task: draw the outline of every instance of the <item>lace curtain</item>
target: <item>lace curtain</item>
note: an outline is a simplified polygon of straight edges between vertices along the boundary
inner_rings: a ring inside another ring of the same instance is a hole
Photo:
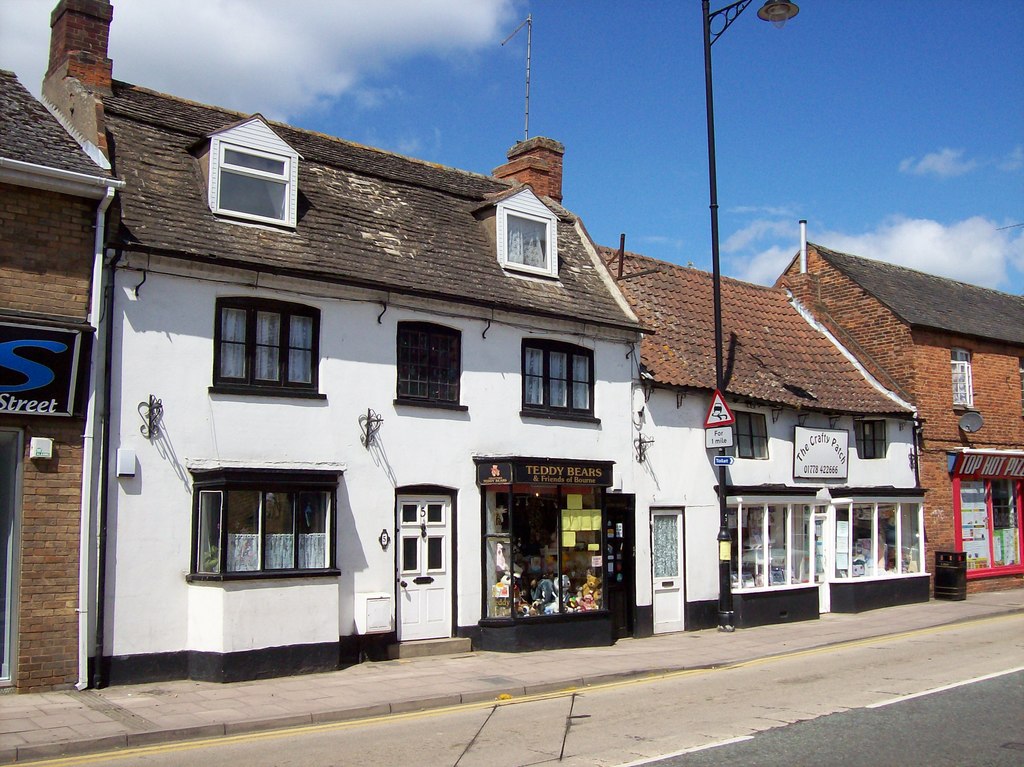
[[[312,318],[293,315],[290,319],[289,330],[289,350],[288,381],[295,383],[311,383],[312,355],[312,343],[313,323]]]
[[[229,534],[228,539],[228,572],[253,571],[259,569],[258,564],[259,533]],[[267,535],[264,569],[268,570],[293,568],[294,554],[293,548],[294,537],[289,533]],[[297,535],[299,548],[299,569],[321,568],[326,567],[327,533],[311,533]]]
[[[547,270],[546,241],[547,224],[509,215],[506,220],[508,229],[507,244],[507,260],[510,262]]]
[[[222,310],[221,317],[221,352],[220,356],[221,376],[228,378],[246,378],[245,362],[246,311],[242,309],[227,308]]]

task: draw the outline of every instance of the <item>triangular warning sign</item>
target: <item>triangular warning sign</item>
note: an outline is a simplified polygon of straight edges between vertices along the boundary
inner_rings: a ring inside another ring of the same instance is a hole
[[[716,389],[712,398],[708,412],[705,419],[704,428],[706,429],[730,425],[735,422],[735,417],[725,402],[722,393]]]

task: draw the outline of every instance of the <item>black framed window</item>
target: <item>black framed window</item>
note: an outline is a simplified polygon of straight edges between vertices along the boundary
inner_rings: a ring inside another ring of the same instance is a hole
[[[857,451],[860,458],[865,459],[881,459],[886,457],[886,425],[884,420],[861,420],[855,422],[855,435]]]
[[[237,298],[223,298],[217,300],[214,361],[214,388],[224,390],[256,390],[269,393],[316,393],[318,385],[320,310],[305,306],[277,301]]]
[[[401,402],[432,403],[458,406],[460,397],[461,355],[461,334],[457,330],[427,323],[403,322],[398,324],[397,347],[397,399]]]
[[[765,415],[759,413],[735,411],[735,451],[738,458],[768,460],[768,440]]]
[[[333,472],[283,472],[250,470],[217,470],[197,473],[194,485],[192,576],[202,579],[221,579],[260,576],[334,572],[335,493],[338,475]]]
[[[523,398],[523,411],[535,413],[593,415],[594,360],[592,350],[563,343],[530,341],[523,343],[522,358]]]

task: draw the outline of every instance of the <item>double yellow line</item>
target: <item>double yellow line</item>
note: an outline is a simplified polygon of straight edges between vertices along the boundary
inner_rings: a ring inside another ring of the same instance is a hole
[[[128,748],[97,753],[18,763],[35,767],[69,767],[121,760],[145,755],[191,751],[220,746],[334,731],[384,723],[392,723],[463,712],[563,698],[582,691],[597,691],[618,689],[661,681],[745,668],[804,657],[808,657],[837,651],[941,633],[966,627],[1013,620],[1024,620],[1024,614],[1015,613],[976,619],[885,635],[835,643],[803,650],[798,650],[715,666],[651,673],[628,679],[570,687],[560,690],[517,697],[501,696],[495,699],[396,714],[388,714],[336,722],[295,726],[278,729]]]

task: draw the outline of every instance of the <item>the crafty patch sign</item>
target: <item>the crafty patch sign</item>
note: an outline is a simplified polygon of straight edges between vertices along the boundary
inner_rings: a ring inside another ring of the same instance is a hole
[[[846,479],[848,475],[849,443],[849,433],[844,430],[820,429],[795,427],[794,442],[794,477],[816,479]]]
[[[83,345],[83,336],[81,331],[67,329],[0,323],[0,414],[35,415],[70,415],[74,412],[76,391]]]

